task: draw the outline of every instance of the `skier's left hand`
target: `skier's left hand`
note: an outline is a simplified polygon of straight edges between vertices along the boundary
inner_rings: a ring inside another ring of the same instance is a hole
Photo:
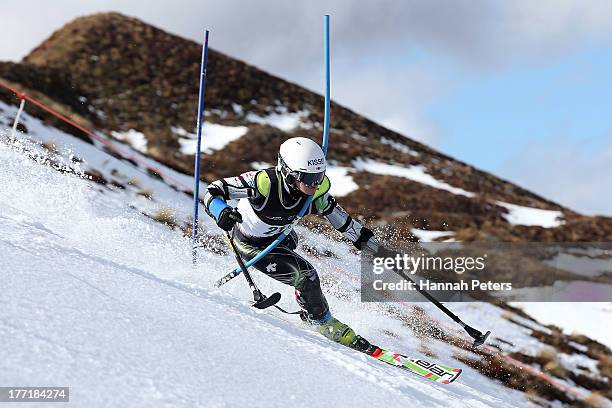
[[[357,240],[353,243],[356,248],[362,250],[367,250],[373,253],[378,252],[379,244],[375,238],[373,233],[368,227],[362,226],[360,233],[360,235]]]
[[[226,231],[231,231],[236,223],[240,223],[243,221],[241,215],[238,210],[238,209],[228,206],[222,210],[217,221],[217,225],[222,229]]]

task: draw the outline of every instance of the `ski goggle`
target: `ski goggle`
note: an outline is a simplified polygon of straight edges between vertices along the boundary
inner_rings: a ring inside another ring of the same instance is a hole
[[[314,187],[318,186],[322,182],[324,178],[325,172],[312,173],[298,172],[294,172],[295,178],[296,180],[301,182],[310,187]]]

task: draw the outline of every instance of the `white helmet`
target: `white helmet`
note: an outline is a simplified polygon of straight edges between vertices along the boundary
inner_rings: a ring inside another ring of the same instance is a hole
[[[317,143],[310,139],[302,137],[295,137],[285,141],[280,147],[278,158],[278,169],[289,185],[296,181],[300,181],[309,186],[314,186],[320,184],[323,180],[326,168],[326,161],[325,156],[321,148]]]

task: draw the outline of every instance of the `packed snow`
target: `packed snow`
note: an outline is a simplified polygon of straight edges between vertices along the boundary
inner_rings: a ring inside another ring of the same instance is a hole
[[[540,226],[546,228],[552,228],[560,226],[564,223],[562,211],[540,209],[528,207],[497,201],[496,204],[505,208],[510,212],[504,215],[505,219],[511,224],[515,225],[536,226]]]
[[[349,173],[352,169],[346,167],[327,165],[326,174],[328,176],[331,185],[329,193],[336,197],[340,197],[345,196],[358,189],[359,185],[352,178]]]
[[[353,166],[357,169],[380,175],[388,175],[406,178],[432,187],[450,192],[457,195],[462,195],[473,198],[474,194],[458,187],[454,187],[442,181],[438,180],[426,172],[425,168],[421,165],[404,167],[377,162],[370,159],[365,160],[361,159],[353,160]]]
[[[144,134],[133,129],[128,130],[130,131],[124,132],[119,132],[115,131],[111,132],[112,136],[121,141],[128,143],[131,147],[140,152],[145,153],[147,152],[147,139]]]
[[[513,302],[512,305],[520,308],[538,320],[545,324],[553,324],[563,329],[567,334],[576,333],[587,333],[592,338],[612,348],[612,338],[609,324],[601,324],[612,321],[612,302],[557,302],[553,303],[541,302]]]
[[[355,140],[359,141],[360,142],[368,140],[366,139],[368,138],[355,132],[354,132],[349,136]]]
[[[457,348],[429,337],[426,345],[437,361],[463,368],[464,372],[458,381],[445,387],[405,373],[324,339],[297,320],[272,310],[260,311],[249,307],[250,290],[240,277],[216,290],[211,283],[236,265],[231,255],[200,249],[198,269],[191,266],[190,241],[180,233],[141,215],[141,208],[150,200],[137,201],[128,190],[104,188],[79,176],[79,168],[100,167],[105,175],[138,173],[142,184],[151,187],[162,200],[186,218],[193,204],[188,196],[89,145],[24,115],[32,141],[59,140],[63,149],[85,160],[70,173],[63,174],[24,156],[23,145],[43,157],[47,151],[23,142],[0,145],[0,241],[2,289],[0,295],[0,384],[70,386],[73,406],[187,407],[214,406],[318,407],[331,405],[359,407],[386,406],[488,406],[509,407],[534,405],[523,393],[507,388],[454,359]],[[330,249],[335,255],[329,258],[306,255],[318,270],[333,314],[379,345],[426,359],[432,359],[422,352],[423,341],[401,319],[411,318],[410,305],[360,302],[360,260],[345,243],[298,226],[301,243],[322,253]],[[533,350],[542,344],[500,316],[506,313],[493,305],[476,304],[453,304],[453,309],[471,324],[483,324],[518,347]],[[293,290],[254,271],[253,275],[264,293],[282,292],[281,306],[294,311]],[[429,303],[421,303],[426,315],[440,319],[439,326],[453,334],[458,328]],[[200,222],[203,235],[220,238],[219,231],[207,216]],[[150,161],[184,183],[189,179]],[[0,115],[11,117],[13,107],[0,106]]]
[[[251,167],[255,170],[259,170],[268,168],[273,167],[275,167],[271,164],[266,162],[260,161],[250,162]]]
[[[80,165],[83,171],[91,169],[100,172],[104,178],[124,186],[132,194],[125,198],[125,204],[137,208],[152,215],[163,208],[172,209],[178,218],[187,218],[192,212],[189,206],[193,199],[188,195],[178,193],[170,184],[181,190],[191,190],[194,184],[193,177],[180,173],[157,162],[131,149],[129,145],[107,140],[113,146],[118,148],[129,156],[157,169],[167,178],[166,182],[149,176],[145,168],[135,166],[129,163],[108,155],[103,149],[108,147],[94,139],[93,145],[56,129],[45,125],[41,120],[24,113],[21,118],[21,122],[27,127],[28,134],[19,133],[19,139],[40,143],[53,142],[57,150],[57,155],[65,160],[78,162],[86,157],[86,161]],[[0,112],[7,118],[14,117],[17,111],[16,107],[7,105],[0,101]],[[145,199],[138,192],[150,191],[152,199]],[[200,182],[200,191],[204,191],[205,183]],[[101,133],[97,135],[102,138],[106,139]]]
[[[573,354],[569,355],[564,353],[559,353],[558,355],[564,367],[575,370],[579,370],[581,366],[588,368],[590,372],[597,373],[599,372],[598,366],[598,361],[592,359],[585,355],[579,354]]]
[[[528,404],[523,394],[489,381],[485,387],[479,374],[465,366],[465,380],[446,388],[406,374],[329,341],[288,318],[248,307],[249,291],[241,279],[222,290],[212,289],[211,282],[234,265],[231,258],[204,251],[200,254],[200,269],[191,268],[189,239],[140,215],[123,204],[121,193],[105,194],[79,177],[61,173],[23,158],[19,152],[0,144],[0,206],[0,250],[3,254],[0,275],[2,282],[0,320],[2,343],[0,350],[0,384],[45,384],[72,387],[71,403],[80,406],[241,406],[254,405],[307,407],[332,405],[360,407],[383,406],[445,406],[456,404],[509,406]],[[331,292],[330,303],[339,317],[352,321],[354,327],[395,347],[411,350],[418,344],[400,323],[391,318],[367,312],[367,305],[356,308],[355,302],[337,299]],[[443,360],[452,359],[452,353],[442,344],[431,343]],[[255,275],[266,293],[278,288],[271,280]],[[397,331],[400,339],[382,336],[381,328]],[[291,299],[288,288],[282,287],[286,299]]]
[[[191,267],[189,239],[126,206],[124,193],[101,190],[98,186],[73,174],[63,174],[24,157],[17,147],[1,143],[0,148],[0,250],[3,255],[0,276],[4,287],[0,294],[0,339],[0,384],[52,384],[71,387],[71,402],[76,406],[244,406],[253,404],[265,406],[364,406],[446,406],[455,404],[511,406],[529,404],[523,394],[482,378],[476,371],[462,365],[465,380],[444,388],[379,363],[343,347],[329,342],[297,321],[274,312],[260,312],[248,306],[249,290],[239,278],[222,289],[212,289],[212,281],[235,266],[231,257],[200,250],[198,270]],[[347,245],[298,229],[309,245],[331,247],[341,255],[337,260],[312,259],[321,271],[327,271],[326,293],[334,313],[364,335],[417,355],[419,341],[381,305],[360,304],[353,288],[358,287],[357,258],[349,253]],[[255,277],[264,291],[282,290],[284,307],[295,309],[290,289],[256,273]],[[430,345],[442,361],[456,362],[448,345],[432,340]],[[216,231],[209,219],[202,219],[202,229]],[[272,369],[273,376],[261,375],[262,368]]]
[[[249,127],[243,126],[227,126],[208,122],[204,122],[202,130],[201,151],[209,154],[216,150],[222,149],[231,142],[239,139],[247,133]],[[197,135],[186,131],[181,127],[172,127],[172,131],[179,136],[180,151],[185,155],[195,155],[197,148]]]
[[[380,140],[382,144],[383,144],[391,146],[392,148],[405,154],[409,154],[413,156],[417,156],[420,154],[419,153],[409,148],[409,147],[402,143],[394,141],[390,139],[383,137]]]
[[[414,228],[411,229],[411,233],[418,238],[422,242],[433,242],[440,238],[449,238],[454,235],[454,231],[437,231],[423,230]]]
[[[308,126],[307,124],[301,122],[310,115],[308,111],[289,112],[285,106],[278,108],[278,112],[273,112],[264,117],[259,116],[253,113],[248,113],[246,116],[246,120],[252,123],[263,124],[278,128],[278,129],[289,132],[303,125]]]

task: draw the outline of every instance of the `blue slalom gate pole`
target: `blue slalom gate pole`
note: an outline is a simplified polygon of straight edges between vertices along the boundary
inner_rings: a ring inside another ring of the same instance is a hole
[[[194,267],[197,263],[197,239],[198,235],[199,195],[200,169],[200,157],[202,130],[202,122],[205,105],[206,71],[207,61],[208,45],[209,31],[206,29],[202,53],[198,102],[197,127],[197,146],[195,155],[194,180],[194,214],[192,230],[192,260]]]
[[[324,129],[322,149],[325,156],[327,153],[329,132],[330,110],[330,81],[331,83],[330,74],[330,35],[329,31],[330,27],[330,16],[325,14],[324,21],[324,42],[325,64],[325,74],[326,78],[325,83],[325,96],[324,119]]]
[[[329,135],[330,101],[330,60],[329,15],[325,15],[324,22],[324,43],[325,65],[326,72],[325,95],[324,120],[324,127],[322,149],[325,155],[327,154],[328,141]],[[266,248],[256,256],[243,265],[247,268],[252,266],[265,256],[284,240],[289,233],[291,232],[292,228],[288,228]],[[237,276],[241,273],[241,268],[237,268],[216,282],[216,286],[220,286]],[[312,196],[309,196],[298,215],[297,220],[301,219],[307,212],[312,202]]]

